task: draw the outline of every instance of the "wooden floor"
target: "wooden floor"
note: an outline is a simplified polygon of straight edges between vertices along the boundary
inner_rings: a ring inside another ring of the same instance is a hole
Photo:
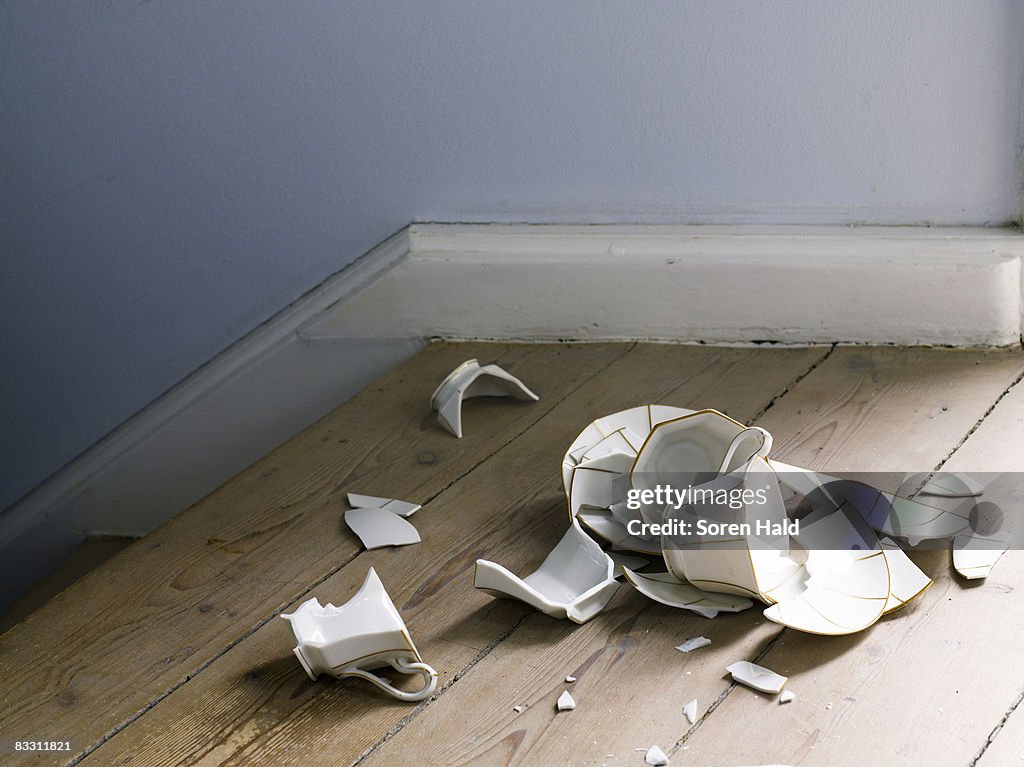
[[[560,456],[582,427],[599,415],[646,402],[715,408],[774,433],[776,457],[802,465],[838,471],[1020,470],[1024,461],[1024,356],[1020,352],[846,347],[730,349],[697,346],[435,344],[156,531],[132,544],[0,637],[0,760],[3,764],[176,765],[643,764],[643,749],[658,743],[677,765],[1015,765],[1024,751],[1024,662],[1024,554],[1009,551],[985,582],[968,584],[952,576],[945,551],[914,556],[936,583],[921,599],[861,634],[839,638],[804,635],[766,621],[756,609],[711,620],[659,605],[623,586],[603,614],[583,626],[552,619],[516,602],[494,599],[472,588],[473,562],[483,556],[523,573],[540,563],[567,523],[559,474]],[[357,590],[370,565],[376,568],[403,615],[424,658],[441,672],[436,694],[423,704],[400,704],[358,680],[310,682],[292,655],[293,637],[279,613],[312,596],[340,605]],[[428,406],[430,393],[443,375],[469,356],[500,363],[542,396],[537,404],[481,399],[467,404],[461,441],[439,428]],[[403,498],[425,504],[413,519],[424,541],[419,545],[366,553],[341,520],[347,491]],[[754,660],[788,676],[798,699],[788,705],[731,683],[723,668],[737,659]],[[12,739],[71,740],[69,753],[42,756],[11,752]],[[685,638],[703,634],[714,644],[685,656],[673,648]],[[556,715],[554,701],[569,686],[577,709]],[[680,708],[696,697],[701,717],[690,727]]]

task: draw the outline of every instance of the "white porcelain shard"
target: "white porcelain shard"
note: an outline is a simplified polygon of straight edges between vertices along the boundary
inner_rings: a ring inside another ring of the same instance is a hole
[[[746,661],[737,661],[730,665],[726,669],[735,681],[756,690],[772,694],[778,694],[789,679],[762,666]]]
[[[500,565],[484,560],[476,561],[475,586],[495,596],[518,599],[553,617],[569,619],[577,623],[583,623],[597,615],[611,599],[618,586],[615,577],[615,564],[596,542],[574,523],[536,571],[521,579]]]
[[[360,539],[367,550],[390,546],[399,546],[419,543],[421,539],[415,527],[405,519],[386,510],[373,508],[358,508],[345,511],[345,522]]]
[[[684,653],[688,653],[701,648],[711,645],[711,641],[708,637],[699,636],[688,639],[676,647],[677,650]]]
[[[565,678],[565,682],[568,683],[573,683],[577,681],[576,677],[571,675],[567,675]]]
[[[407,518],[420,509],[422,505],[400,500],[380,497],[347,493],[348,504],[354,508],[369,508],[386,510],[402,517]]]
[[[702,591],[691,584],[679,580],[669,573],[654,573],[647,575],[641,575],[627,568],[623,568],[627,581],[647,597],[667,606],[693,611],[707,618],[714,618],[721,612],[738,612],[752,606],[752,601],[738,595]]]
[[[522,400],[536,401],[540,398],[517,378],[495,364],[481,366],[476,359],[470,359],[463,363],[450,373],[431,395],[431,407],[438,412],[438,419],[448,430],[458,438],[462,438],[461,408],[464,400],[476,397],[510,397]]]
[[[893,541],[889,537],[881,536],[879,541],[888,565],[890,577],[890,591],[882,614],[887,614],[907,604],[922,594],[932,585],[933,581],[913,563],[904,551]]]
[[[653,767],[664,767],[669,764],[668,758],[662,749],[656,745],[651,745],[647,750],[645,754],[645,763]]]
[[[969,580],[982,579],[987,577],[996,563],[1009,547],[1011,538],[1009,534],[1001,533],[990,535],[982,535],[978,533],[969,533],[954,537],[952,551],[954,569],[963,577]]]
[[[695,724],[697,717],[697,700],[693,699],[686,704],[683,708],[683,713],[691,725]]]
[[[514,712],[516,713],[520,713],[524,710],[522,705],[516,705],[512,707]]]
[[[576,702],[567,690],[562,692],[556,703],[557,710],[560,711],[572,710],[576,708]]]
[[[783,690],[780,695],[779,700],[779,704],[784,704],[792,702],[796,698],[796,694],[789,690]]]
[[[339,607],[329,604],[321,606],[316,598],[309,599],[292,612],[280,615],[290,623],[297,642],[294,653],[309,677],[314,680],[323,673],[338,677],[354,676],[369,681],[394,697],[404,701],[417,701],[428,697],[436,687],[437,672],[423,661],[411,638],[409,631],[373,568],[370,569],[360,589],[349,601]],[[420,674],[424,680],[422,690],[411,692],[396,688],[385,678],[371,671],[389,666],[402,674]]]

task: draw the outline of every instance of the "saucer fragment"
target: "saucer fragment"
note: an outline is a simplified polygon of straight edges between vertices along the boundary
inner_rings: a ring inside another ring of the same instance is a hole
[[[662,749],[658,745],[653,745],[645,752],[645,763],[654,767],[663,767],[669,764],[668,758]]]
[[[347,498],[349,505],[355,508],[369,508],[386,510],[402,517],[407,518],[420,509],[421,505],[405,501],[380,497],[348,493]]]
[[[677,579],[669,573],[655,573],[648,575],[641,575],[627,568],[623,568],[626,580],[644,595],[667,606],[690,610],[708,618],[715,618],[719,612],[738,612],[751,607],[753,603],[747,598],[730,594],[705,592],[686,582]]]
[[[367,550],[390,546],[399,546],[419,543],[421,539],[416,528],[402,517],[382,509],[368,508],[358,508],[346,511],[344,517],[346,523],[360,539]]]
[[[561,694],[556,703],[558,711],[572,710],[576,708],[576,702],[567,690]]]
[[[779,697],[779,703],[784,704],[788,703],[792,701],[796,698],[796,694],[789,690],[783,690]]]
[[[688,653],[700,648],[711,645],[711,640],[708,638],[703,636],[699,636],[688,639],[674,649],[684,653]]]
[[[463,363],[450,373],[431,395],[431,407],[438,412],[438,421],[457,438],[462,438],[461,409],[464,400],[475,397],[512,397],[516,399],[538,401],[539,397],[517,378],[495,364],[481,366],[476,359],[470,359]]]
[[[756,664],[746,661],[737,661],[725,668],[735,681],[759,691],[774,694],[780,693],[788,678]]]

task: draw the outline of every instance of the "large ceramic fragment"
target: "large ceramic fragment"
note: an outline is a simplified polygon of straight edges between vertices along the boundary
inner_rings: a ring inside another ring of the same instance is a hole
[[[429,696],[436,686],[437,672],[423,661],[411,638],[409,631],[373,568],[370,568],[360,589],[347,603],[337,607],[332,604],[321,605],[316,598],[307,600],[291,613],[284,613],[280,616],[289,622],[297,642],[293,651],[308,676],[314,680],[321,674],[343,677],[352,676],[367,680],[402,701],[419,701]],[[388,666],[402,674],[417,674],[423,677],[423,689],[412,692],[396,688],[386,679],[371,671]]]
[[[496,596],[518,599],[553,617],[569,619],[577,623],[583,623],[597,615],[611,599],[618,585],[615,579],[616,565],[593,539],[574,523],[536,571],[521,579],[502,566],[486,560],[476,560],[475,586]]]
[[[522,400],[538,401],[539,397],[517,378],[495,364],[481,366],[476,359],[470,359],[463,363],[449,374],[431,395],[431,407],[438,412],[438,420],[458,438],[462,438],[461,408],[464,400],[476,397],[510,397]]]
[[[344,517],[346,523],[360,539],[367,550],[390,546],[401,546],[419,543],[421,539],[415,527],[404,518],[386,510],[374,508],[357,508],[346,511]]]
[[[746,661],[737,661],[730,665],[726,669],[735,681],[756,690],[772,694],[778,694],[789,679],[784,676],[780,675],[762,666]]]

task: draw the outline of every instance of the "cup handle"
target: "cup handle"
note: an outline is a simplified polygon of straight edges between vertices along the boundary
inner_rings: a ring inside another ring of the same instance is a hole
[[[420,691],[409,692],[398,689],[380,677],[366,670],[355,668],[344,671],[345,675],[355,676],[367,680],[391,695],[401,700],[411,702],[422,700],[430,695],[435,689],[438,675],[436,670],[427,664],[420,662],[410,662],[400,656],[389,660],[390,665],[402,674],[421,674],[424,679],[424,686]]]

